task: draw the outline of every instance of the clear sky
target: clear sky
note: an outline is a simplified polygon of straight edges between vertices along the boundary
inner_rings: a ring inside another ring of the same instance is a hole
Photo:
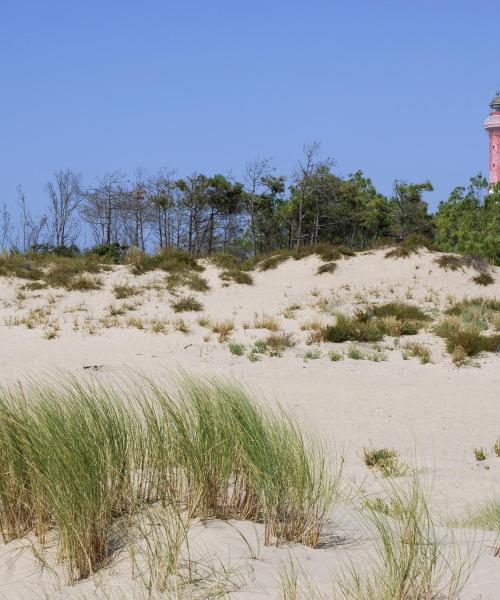
[[[278,173],[290,173],[305,141],[321,140],[323,155],[336,159],[336,171],[345,174],[361,168],[383,193],[389,194],[395,177],[418,182],[429,178],[436,188],[428,197],[431,207],[478,171],[487,172],[487,138],[482,126],[493,91],[500,86],[500,2],[481,0],[343,0],[254,0],[246,3],[240,0],[1,0],[0,5],[0,199],[14,206],[17,184],[23,184],[29,202],[40,208],[45,204],[44,185],[56,168],[70,168],[82,173],[87,184],[98,174],[118,169],[131,173],[138,165],[152,171],[164,166],[176,168],[179,177],[197,171],[230,173],[241,177],[246,161],[259,157],[273,157]]]

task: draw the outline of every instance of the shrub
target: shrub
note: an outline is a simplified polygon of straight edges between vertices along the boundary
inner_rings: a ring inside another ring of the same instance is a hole
[[[331,361],[336,362],[344,359],[343,354],[340,353],[336,351],[330,351],[328,354],[329,358]]]
[[[485,286],[493,284],[495,280],[494,279],[490,273],[483,272],[476,276],[472,278],[473,282],[479,285]]]
[[[203,310],[203,305],[198,301],[196,297],[190,295],[188,296],[183,296],[178,299],[171,302],[171,306],[175,312],[181,312],[194,311],[198,312]]]
[[[336,270],[337,266],[338,265],[334,262],[327,262],[329,263],[325,263],[319,267],[318,268],[316,274],[319,275],[327,273],[332,273]]]

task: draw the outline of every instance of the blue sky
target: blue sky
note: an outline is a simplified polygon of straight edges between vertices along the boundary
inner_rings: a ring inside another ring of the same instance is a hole
[[[0,165],[0,201],[14,205],[17,185],[22,183],[29,201],[41,212],[45,203],[44,184],[58,168],[70,168],[82,173],[87,184],[97,175],[117,169],[132,172],[138,165],[152,172],[163,166],[176,168],[179,176],[196,171],[230,173],[241,177],[246,161],[259,157],[272,157],[279,173],[291,173],[305,141],[321,140],[323,155],[335,159],[337,172],[345,174],[361,168],[383,193],[389,194],[395,177],[414,181],[431,180],[436,190],[428,196],[431,208],[477,171],[487,172],[487,138],[482,126],[493,90],[500,85],[499,32],[500,2],[433,0],[288,1],[188,0],[183,1],[3,0],[0,4]]]

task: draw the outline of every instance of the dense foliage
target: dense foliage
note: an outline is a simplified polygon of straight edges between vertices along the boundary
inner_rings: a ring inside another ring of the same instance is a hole
[[[484,177],[479,175],[470,179],[470,184],[467,189],[462,187],[455,188],[447,201],[440,204],[435,218],[437,229],[437,243],[446,251],[485,256],[500,265],[500,185],[496,186],[492,193],[488,193],[488,183]]]
[[[456,188],[447,201],[441,203],[435,215],[430,214],[423,194],[433,189],[430,182],[414,183],[395,180],[392,196],[388,198],[377,191],[371,180],[360,171],[344,176],[335,173],[332,160],[319,158],[319,144],[305,145],[302,159],[291,176],[277,175],[269,159],[257,160],[248,164],[241,182],[220,174],[209,176],[198,173],[179,179],[166,170],[149,177],[139,170],[131,180],[118,172],[101,177],[93,187],[83,187],[80,176],[71,171],[58,171],[47,188],[49,202],[48,213],[37,219],[33,218],[21,191],[19,196],[20,218],[18,231],[14,231],[13,222],[5,207],[0,216],[0,251],[50,253],[62,256],[79,255],[77,243],[91,235],[94,243],[91,252],[118,263],[131,247],[146,250],[177,248],[196,256],[225,251],[244,257],[258,256],[279,250],[294,251],[307,246],[322,244],[342,245],[352,249],[364,249],[378,244],[399,243],[402,250],[394,256],[406,256],[411,249],[405,248],[411,240],[421,239],[428,248],[432,244],[443,250],[483,256],[500,264],[500,188],[489,193],[487,181],[480,175],[472,178],[468,188]]]

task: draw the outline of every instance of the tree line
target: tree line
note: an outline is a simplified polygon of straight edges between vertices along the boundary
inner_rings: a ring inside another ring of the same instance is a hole
[[[219,251],[231,251],[244,256],[258,255],[284,248],[290,249],[323,242],[346,245],[354,249],[365,249],[382,242],[400,242],[413,234],[423,236],[445,250],[477,254],[500,263],[500,191],[498,187],[491,194],[486,179],[480,175],[472,178],[468,188],[458,187],[433,215],[429,213],[423,194],[433,189],[430,182],[414,183],[395,180],[392,196],[387,197],[378,192],[369,178],[359,171],[344,177],[335,173],[333,160],[321,158],[319,143],[306,144],[291,176],[277,174],[270,159],[260,159],[247,163],[242,181],[219,174],[209,176],[198,172],[183,178],[176,178],[174,171],[164,169],[151,176],[139,168],[130,179],[118,170],[99,177],[92,186],[84,186],[80,174],[70,170],[59,170],[46,186],[47,212],[35,219],[20,187],[18,193],[19,216],[16,228],[5,203],[0,212],[0,250],[11,252],[37,252],[78,253],[83,234],[91,235],[93,247],[150,250],[172,247],[182,248],[195,255],[204,255]]]

